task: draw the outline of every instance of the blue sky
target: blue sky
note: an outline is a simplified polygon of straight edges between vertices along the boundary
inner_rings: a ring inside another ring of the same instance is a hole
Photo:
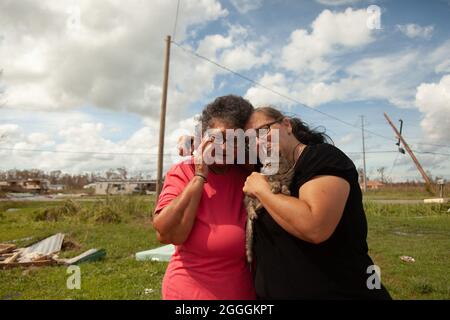
[[[174,40],[188,50],[198,53],[299,102],[295,103],[222,70],[172,45],[166,143],[166,169],[179,159],[174,155],[176,137],[193,129],[195,115],[214,97],[230,93],[246,96],[254,105],[273,104],[288,114],[298,116],[312,126],[323,126],[338,146],[353,159],[357,167],[362,166],[360,116],[365,117],[367,151],[392,151],[385,153],[371,153],[367,155],[368,176],[378,179],[377,168],[384,167],[393,181],[420,180],[420,175],[408,155],[397,155],[393,132],[384,119],[383,112],[387,112],[397,125],[400,118],[404,120],[404,136],[417,152],[417,157],[432,174],[450,179],[450,2],[445,0],[423,1],[313,0],[289,1],[207,0],[203,1],[181,0]],[[162,76],[164,37],[174,32],[177,1],[130,1],[125,8],[113,1],[23,1],[0,3],[0,68],[4,70],[0,82],[3,92],[0,122],[0,169],[36,168],[74,172],[97,171],[124,166],[133,171],[153,175],[156,168],[156,149]],[[373,16],[366,10],[371,4],[379,8],[381,28],[369,28],[366,21]],[[348,126],[313,110],[329,114],[353,125]]]

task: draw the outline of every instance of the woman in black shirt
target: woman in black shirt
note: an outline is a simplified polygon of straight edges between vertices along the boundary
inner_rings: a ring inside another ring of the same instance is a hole
[[[266,129],[269,142],[272,130],[278,129],[280,154],[290,160],[295,168],[295,175],[290,187],[291,196],[272,193],[265,177],[259,173],[254,172],[248,178],[243,190],[247,194],[258,198],[264,207],[254,225],[255,285],[257,294],[260,299],[391,299],[389,294],[379,281],[373,262],[369,256],[366,239],[367,235],[367,223],[363,207],[357,172],[353,163],[342,151],[327,142],[324,134],[310,130],[301,120],[288,118],[273,107],[257,108],[248,123],[247,128]]]

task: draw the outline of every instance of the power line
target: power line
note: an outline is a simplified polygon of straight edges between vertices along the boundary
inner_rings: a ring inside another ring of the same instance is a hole
[[[14,151],[35,152],[46,152],[57,153],[78,154],[91,154],[112,155],[128,155],[149,156],[155,156],[159,155],[157,153],[133,152],[108,152],[86,151],[79,151],[61,150],[57,150],[37,149],[15,148],[8,148],[0,147],[0,150]],[[164,154],[164,156],[172,156],[172,154]]]
[[[418,145],[433,146],[445,148],[450,148],[450,145],[436,144],[424,142],[420,142],[416,143],[412,143],[412,145],[416,145],[416,146]],[[415,139],[414,139],[410,139],[408,140],[415,141]]]
[[[437,152],[425,151],[411,150],[414,152],[420,154],[430,154],[435,155],[450,156],[450,153],[443,153]],[[373,154],[380,154],[393,153],[397,153],[398,151],[391,150],[387,150],[385,151],[366,151],[366,153]],[[360,151],[356,151],[348,152],[342,151],[346,154],[359,154],[363,153]]]
[[[238,72],[231,69],[196,52],[190,49],[186,48],[180,44],[174,41],[171,42],[181,49],[186,52],[210,63],[247,81],[255,85],[271,92],[283,98],[301,106],[337,121],[354,128],[360,129],[360,127],[341,119],[337,117],[322,111],[314,108],[303,103],[296,99],[289,96],[269,87],[262,84]],[[387,137],[371,131],[367,130],[365,131],[368,132],[379,137],[393,141],[397,141],[395,139]]]
[[[350,126],[354,127],[353,125],[345,121],[321,111],[309,106],[308,106],[293,98],[277,91],[258,82],[242,74],[237,72],[210,59],[202,55],[201,55],[194,51],[186,48],[174,41],[171,42],[184,51],[191,54],[212,64],[237,76],[255,85],[271,92],[277,95],[297,104],[326,116]]]
[[[341,119],[337,117],[312,107],[288,95],[282,93],[276,90],[262,84],[256,81],[213,60],[198,53],[191,49],[189,49],[178,43],[172,40],[171,42],[178,47],[184,51],[198,58],[206,61],[220,68],[253,84],[277,95],[298,105],[318,113],[348,126],[355,128],[360,129],[360,127],[356,125]],[[365,132],[379,137],[391,141],[397,141],[396,139],[386,136],[370,130],[365,129]],[[429,143],[415,143],[415,145],[422,145],[442,147],[450,147],[450,145],[435,144]]]
[[[395,166],[396,166],[398,158],[401,153],[399,152],[398,152],[395,158],[390,171],[389,176],[392,176],[392,172],[393,172]]]
[[[180,0],[178,0],[177,4],[176,13],[175,19],[173,33],[172,32],[172,37],[175,41],[175,38],[177,26],[179,11],[180,4]]]
[[[150,156],[157,156],[157,153],[143,152],[108,152],[86,151],[81,151],[59,150],[37,149],[16,148],[12,148],[0,147],[0,150],[13,151],[36,152],[66,153],[71,154],[91,154],[114,155],[127,155]],[[381,154],[392,153],[396,153],[399,151],[391,150],[376,150],[372,151],[366,151],[367,154]],[[437,155],[450,156],[450,153],[444,153],[423,151],[412,150],[415,152],[421,154],[428,154]],[[342,151],[346,154],[361,154],[361,151],[350,151],[348,152]],[[175,154],[165,153],[164,156],[172,156]]]

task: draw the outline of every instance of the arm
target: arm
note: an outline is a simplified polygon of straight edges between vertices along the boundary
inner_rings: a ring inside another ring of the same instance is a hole
[[[204,182],[204,178],[195,175],[194,177],[186,186],[186,187],[179,196],[174,199],[170,204],[165,207],[154,217],[153,226],[157,233],[158,240],[163,243],[172,243],[176,245],[183,244],[189,235],[195,220],[197,209],[201,198]]]
[[[212,147],[210,139],[204,139],[196,153],[195,158],[195,172],[202,176],[194,176],[188,184],[184,188],[179,195],[160,211],[155,216],[153,220],[153,226],[157,233],[158,240],[162,243],[171,243],[177,245],[184,243],[188,237],[192,229],[197,212],[198,206],[202,196],[203,188],[208,172],[208,168],[204,161],[204,153],[208,152]]]
[[[259,199],[262,204],[275,221],[285,230],[296,237],[309,242],[316,244],[326,241],[333,233],[337,226],[341,218],[350,191],[350,187],[349,183],[340,177],[332,176],[318,176],[304,184],[299,191],[300,196],[298,198],[279,194],[273,194],[265,177],[257,173],[253,173],[248,179],[244,188],[244,192],[249,193]]]

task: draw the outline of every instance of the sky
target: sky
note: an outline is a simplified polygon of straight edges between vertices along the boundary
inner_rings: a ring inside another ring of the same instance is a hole
[[[403,135],[427,172],[450,180],[450,1],[378,0],[161,0],[100,1],[76,0],[45,1],[23,0],[0,0],[0,166],[0,170],[37,168],[48,171],[59,170],[70,173],[101,172],[111,168],[126,167],[130,173],[142,173],[150,177],[156,175],[159,115],[162,88],[165,39],[168,34],[172,37],[165,145],[165,170],[178,161],[176,142],[179,135],[193,133],[196,117],[206,104],[221,95],[234,94],[243,96],[256,106],[273,105],[289,116],[297,116],[311,126],[325,128],[335,145],[348,154],[358,168],[362,166],[362,122],[364,120],[367,174],[372,179],[379,178],[378,169],[384,167],[386,176],[394,181],[422,180],[410,156],[399,154],[394,133],[382,114],[386,111],[396,126],[403,119]],[[199,56],[225,67],[221,68]]]

